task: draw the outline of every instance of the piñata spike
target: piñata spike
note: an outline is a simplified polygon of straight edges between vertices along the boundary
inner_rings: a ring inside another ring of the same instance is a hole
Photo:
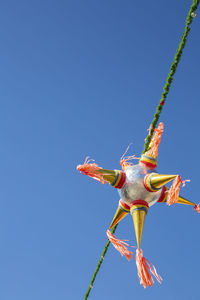
[[[141,241],[143,230],[144,223],[147,212],[149,207],[147,202],[142,200],[136,200],[131,203],[131,207],[130,210],[133,220],[135,231],[135,232],[137,243],[138,248],[140,248]]]
[[[147,214],[143,211],[139,210],[132,212],[132,216],[134,224],[135,231],[137,243],[138,247],[140,247],[141,241],[143,230],[144,223],[146,215]]]
[[[130,213],[130,207],[125,203],[121,200],[120,199],[119,204],[113,219],[109,228],[110,229],[119,223],[126,215]]]
[[[200,214],[200,204],[195,204],[195,203],[190,201],[186,199],[181,196],[179,196],[178,199],[177,204],[181,204],[193,206],[193,208],[196,212]],[[168,189],[164,186],[160,197],[158,201],[158,203],[165,203],[167,201],[168,195]]]
[[[130,211],[130,207],[125,203],[121,200],[119,201],[119,205],[113,219],[109,228],[107,231],[107,235],[109,240],[113,245],[120,253],[121,255],[126,257],[129,261],[132,257],[132,252],[128,250],[129,244],[125,242],[127,242],[128,241],[118,239],[118,238],[111,233],[110,229],[112,228],[120,222]]]
[[[144,179],[144,185],[146,189],[150,192],[155,192],[159,190],[161,188],[167,183],[174,179],[177,175],[163,175],[155,173],[151,173],[151,174],[146,175]]]
[[[115,170],[115,173],[114,180],[111,181],[111,177],[109,177],[106,175],[103,176],[104,180],[108,181],[114,188],[121,189],[124,185],[126,181],[126,176],[125,172],[117,170]]]
[[[179,196],[178,199],[177,204],[181,204],[194,206],[195,204],[195,203],[190,201],[186,199],[181,196]],[[165,190],[163,196],[161,193],[161,196],[159,200],[158,199],[158,203],[164,203],[167,201],[168,191],[168,190],[165,186]]]
[[[103,173],[101,174],[105,175],[115,176],[116,171],[114,170],[110,170],[101,168],[101,169],[98,170],[98,172]]]
[[[124,184],[126,179],[126,175],[123,171],[117,170],[112,170],[104,169],[100,167],[95,163],[93,162],[91,163],[87,157],[83,165],[79,165],[77,166],[77,170],[79,170],[81,174],[83,174],[95,179],[103,184],[107,183],[106,182],[110,183],[113,187],[120,189],[122,188]]]
[[[193,206],[196,204],[186,199],[181,196],[179,196],[178,199],[177,203],[180,204],[189,205]]]
[[[101,169],[97,171],[103,175],[103,180],[107,181],[109,183],[114,187],[120,189],[122,188],[124,184],[126,179],[126,175],[123,171],[119,170],[113,170]]]

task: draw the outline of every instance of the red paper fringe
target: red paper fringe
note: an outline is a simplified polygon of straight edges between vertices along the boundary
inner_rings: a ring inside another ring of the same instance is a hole
[[[129,251],[127,247],[131,247],[130,246],[127,242],[126,244],[126,240],[121,240],[119,239],[111,233],[111,232],[108,228],[107,233],[107,235],[109,240],[113,245],[120,253],[121,255],[126,257],[129,261],[133,258],[133,252]]]
[[[89,157],[86,157],[85,161],[83,165],[79,165],[77,166],[77,170],[79,170],[81,174],[83,174],[95,179],[103,184],[105,184],[106,183],[103,178],[103,174],[97,171],[103,168],[99,167],[96,163],[90,163]]]
[[[173,204],[178,202],[179,193],[182,181],[180,176],[178,174],[174,180],[172,185],[168,192],[167,203],[169,206]]]
[[[198,213],[200,214],[200,202],[198,205],[197,203],[194,207],[194,210]]]
[[[131,144],[127,147],[127,148],[125,152],[122,156],[120,160],[120,164],[121,166],[123,171],[127,170],[130,167],[134,165],[132,161],[131,163],[130,160],[136,159],[140,159],[134,156],[136,155],[128,156],[127,157],[125,156],[129,149]]]
[[[189,180],[184,180],[182,181],[180,176],[178,175],[177,175],[173,182],[172,186],[171,187],[168,192],[167,201],[167,203],[169,206],[173,204],[178,202],[179,194],[181,185],[181,183],[183,187],[187,184],[185,183],[191,181]]]
[[[155,127],[153,138],[152,136],[152,140],[149,147],[150,148],[145,154],[151,157],[156,158],[158,155],[158,149],[161,139],[164,128],[164,125],[161,121],[156,129]]]
[[[138,158],[136,158],[135,155],[131,155],[133,156],[128,156],[126,157],[122,156],[122,158],[120,160],[120,164],[122,168],[123,171],[127,170],[128,168],[134,165],[132,161],[131,163],[130,160],[136,159],[140,159]]]
[[[151,274],[155,277],[161,285],[162,279],[160,275],[159,276],[153,264],[150,262],[145,258],[144,259],[143,253],[141,249],[137,249],[136,252],[136,264],[138,271],[138,275],[140,280],[140,284],[145,288],[149,286],[152,286],[154,282],[152,277]]]

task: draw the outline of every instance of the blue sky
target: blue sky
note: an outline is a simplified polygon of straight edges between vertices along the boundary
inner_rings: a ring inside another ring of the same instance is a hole
[[[44,1],[20,1],[7,0],[0,3],[0,87],[1,108],[0,113],[1,166],[0,179],[0,298],[4,300],[28,300],[83,299],[86,290],[106,240],[106,231],[117,207],[119,193],[108,185],[103,185],[77,172],[76,167],[88,155],[103,167],[113,169],[119,168],[119,160],[129,143],[133,143],[129,153],[139,156],[150,124],[162,91],[174,54],[182,33],[186,16],[192,0],[148,1],[113,0],[91,1]],[[199,295],[199,257],[200,245],[199,236],[200,216],[189,207],[175,205],[171,208],[157,203],[150,211],[146,219],[141,246],[146,257],[154,263],[164,280],[162,284],[145,290],[139,284],[135,263],[126,261],[111,245],[109,249],[90,296],[90,300],[133,299],[197,299]],[[199,112],[200,42],[199,38],[200,20],[198,11],[179,67],[160,120],[164,122],[165,129],[159,151],[158,173],[179,174],[184,178],[192,180],[180,193],[193,202],[199,203]],[[136,244],[132,221],[129,215],[118,227],[116,235],[121,238],[129,239],[131,244]]]

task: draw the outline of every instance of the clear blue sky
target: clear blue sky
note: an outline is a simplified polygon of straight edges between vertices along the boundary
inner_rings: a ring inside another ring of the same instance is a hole
[[[103,185],[77,172],[76,167],[88,155],[103,167],[113,169],[119,168],[119,160],[129,143],[133,143],[129,154],[140,155],[150,122],[161,94],[166,77],[182,32],[191,0],[147,1],[116,0],[20,1],[7,0],[0,3],[0,102],[0,152],[1,162],[0,183],[0,300],[78,300],[83,298],[106,240],[106,232],[119,200],[117,191],[108,185]],[[145,290],[139,284],[135,263],[126,261],[111,245],[109,249],[90,296],[90,300],[133,299],[163,300],[174,299],[199,299],[200,216],[194,212],[191,207],[179,206],[168,207],[158,203],[150,210],[146,219],[141,246],[146,257],[154,263],[164,280],[162,286],[156,282],[154,287]],[[200,109],[199,92],[200,64],[199,56],[200,50],[200,11],[193,23],[191,33],[161,118],[165,125],[165,130],[159,151],[159,173],[179,173],[183,178],[192,180],[181,192],[182,196],[199,203],[199,113]],[[116,233],[118,237],[128,239],[132,245],[136,244],[133,224],[130,215],[120,225]]]

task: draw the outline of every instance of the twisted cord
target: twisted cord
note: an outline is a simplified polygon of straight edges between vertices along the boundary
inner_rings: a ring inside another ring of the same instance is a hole
[[[99,260],[95,270],[93,274],[92,278],[90,282],[90,284],[85,295],[84,300],[87,300],[91,290],[93,288],[93,284],[95,280],[97,274],[100,268],[107,251],[110,244],[110,241],[108,240],[101,254],[101,256]],[[113,235],[115,231],[118,225],[118,224],[111,229],[111,231]]]
[[[193,2],[191,6],[188,14],[186,20],[185,28],[181,38],[181,40],[177,49],[176,52],[174,59],[170,68],[170,71],[167,78],[160,101],[156,109],[156,114],[155,112],[154,117],[151,124],[151,129],[145,141],[144,148],[142,153],[145,153],[148,149],[151,140],[155,129],[157,124],[162,110],[164,105],[172,83],[174,75],[176,71],[182,55],[182,53],[186,43],[188,35],[190,31],[190,26],[195,15],[195,11],[197,10],[199,4],[199,0],[193,0]]]
[[[193,2],[190,8],[188,15],[186,19],[186,25],[183,33],[173,61],[163,90],[160,101],[156,109],[153,120],[151,124],[151,128],[150,132],[145,141],[143,153],[147,151],[154,132],[156,126],[160,116],[162,110],[169,92],[172,81],[178,65],[180,61],[182,54],[183,50],[185,46],[190,29],[190,26],[192,22],[194,14],[198,7],[200,0],[193,0]],[[102,252],[102,253],[95,270],[84,298],[84,300],[87,300],[92,288],[98,272],[100,268],[107,251],[110,244],[110,241],[108,240]],[[110,232],[114,233],[118,225],[118,223]]]

